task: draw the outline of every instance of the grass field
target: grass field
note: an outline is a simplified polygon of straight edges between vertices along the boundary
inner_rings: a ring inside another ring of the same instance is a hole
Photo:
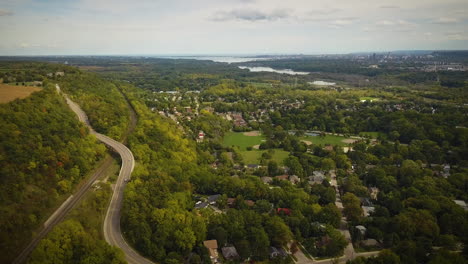
[[[264,152],[268,151],[266,150],[254,150],[250,151],[242,151],[240,152],[243,158],[245,164],[259,164],[260,158]],[[272,160],[275,160],[279,165],[283,165],[283,160],[288,157],[289,153],[289,152],[279,149],[274,149],[274,153],[272,156]]]
[[[6,103],[14,100],[18,98],[24,98],[28,96],[33,92],[38,91],[42,90],[41,89],[37,87],[27,86],[16,86],[4,84],[0,84],[0,103]]]
[[[330,135],[325,135],[324,137],[316,136],[305,136],[300,138],[300,140],[302,140],[305,142],[310,142],[314,145],[327,145],[327,144],[331,145],[346,146],[350,144],[343,142],[343,140],[349,139],[347,138],[342,136]]]
[[[225,135],[223,142],[223,145],[228,147],[237,146],[241,151],[245,151],[248,147],[252,147],[252,146],[261,144],[264,137],[260,135],[258,136],[247,136],[242,132],[230,132]]]

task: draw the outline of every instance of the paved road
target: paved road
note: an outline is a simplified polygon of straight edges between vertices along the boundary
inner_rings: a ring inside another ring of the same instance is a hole
[[[116,151],[121,157],[122,163],[119,175],[115,184],[113,193],[104,222],[104,236],[106,241],[111,245],[121,248],[125,254],[127,262],[130,264],[149,264],[154,263],[140,255],[126,243],[121,233],[120,222],[121,211],[125,185],[126,185],[126,180],[130,179],[135,163],[133,155],[131,151],[126,146],[119,142],[102,134],[95,132],[90,125],[87,116],[77,104],[72,101],[65,95],[66,100],[70,107],[77,115],[80,121],[85,123],[89,128],[92,134],[96,135],[96,138]],[[59,90],[58,85],[57,88]]]

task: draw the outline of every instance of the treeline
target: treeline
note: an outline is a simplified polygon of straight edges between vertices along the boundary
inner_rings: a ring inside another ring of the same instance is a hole
[[[56,93],[54,85],[46,84],[44,89],[22,100],[16,100],[9,103],[0,105],[0,121],[2,125],[0,131],[0,219],[0,262],[8,263],[31,238],[34,230],[47,219],[53,208],[57,206],[68,197],[73,189],[94,166],[96,162],[105,155],[105,147],[97,142],[95,138],[89,135],[86,127],[79,123],[75,115],[66,104],[64,99]]]
[[[73,100],[79,104],[86,113],[93,128],[97,131],[115,139],[120,139],[126,134],[129,123],[129,111],[124,97],[113,83],[102,79],[94,74],[79,71],[73,74],[67,74],[63,77],[58,82],[65,93],[69,94]]]

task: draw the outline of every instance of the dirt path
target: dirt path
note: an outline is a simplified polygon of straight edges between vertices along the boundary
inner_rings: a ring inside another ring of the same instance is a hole
[[[248,132],[244,132],[243,135],[248,136],[260,136],[260,132],[258,131],[250,131]]]

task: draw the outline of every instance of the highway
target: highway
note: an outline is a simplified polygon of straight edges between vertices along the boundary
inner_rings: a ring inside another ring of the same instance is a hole
[[[125,254],[127,262],[131,264],[145,264],[154,263],[141,256],[127,244],[123,238],[120,227],[120,212],[122,205],[123,193],[125,185],[125,179],[130,179],[134,166],[134,158],[132,152],[124,145],[104,135],[100,134],[93,130],[86,115],[79,106],[70,99],[67,95],[63,94],[69,106],[78,117],[79,120],[87,125],[90,130],[90,133],[95,134],[96,138],[116,151],[121,156],[122,164],[117,182],[114,187],[114,191],[104,222],[104,236],[107,242],[111,245],[121,248]],[[38,244],[56,225],[62,221],[65,217],[81,200],[97,179],[101,178],[104,173],[108,170],[112,163],[112,158],[107,156],[93,174],[88,181],[84,184],[59,207],[49,218],[30,242],[20,253],[12,263],[17,264],[25,263],[31,253]],[[136,124],[135,114],[132,112],[129,130],[130,132]],[[60,87],[56,85],[57,93],[61,93]]]
[[[133,153],[123,144],[111,138],[97,132],[93,130],[85,113],[82,109],[67,96],[65,95],[67,102],[70,107],[77,115],[80,121],[86,124],[89,128],[91,133],[95,135],[97,139],[116,151],[121,157],[122,163],[119,175],[113,189],[114,190],[111,201],[108,208],[104,222],[103,228],[105,240],[111,245],[118,247],[125,253],[126,259],[129,264],[152,264],[153,262],[143,257],[127,244],[122,235],[120,224],[121,211],[125,185],[127,180],[129,180],[135,164]],[[60,89],[57,85],[57,90],[61,90]]]

